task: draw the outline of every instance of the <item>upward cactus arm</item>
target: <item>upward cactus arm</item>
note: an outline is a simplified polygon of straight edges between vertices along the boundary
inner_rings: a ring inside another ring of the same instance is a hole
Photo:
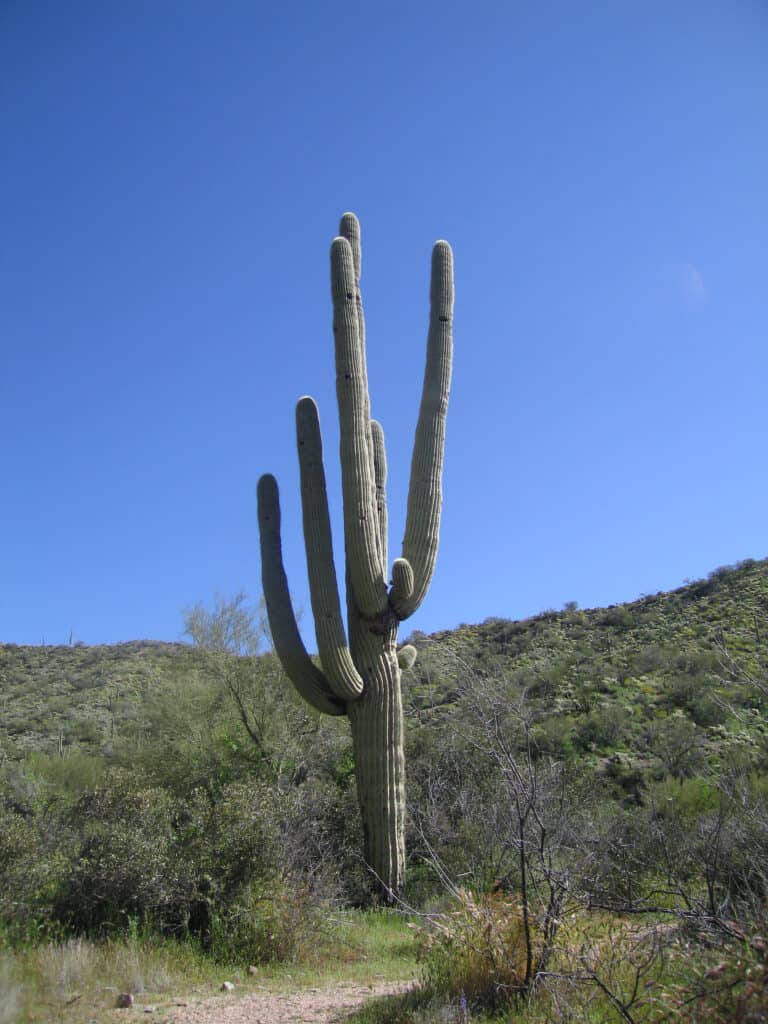
[[[399,619],[406,619],[419,607],[426,593],[434,571],[438,544],[442,496],[442,476],[447,408],[450,386],[452,358],[453,280],[453,261],[451,249],[447,242],[438,241],[433,248],[432,261],[430,326],[428,334],[426,363],[421,402],[413,449],[406,526],[402,554],[413,570],[413,586],[410,594],[394,585],[389,600]]]
[[[366,617],[374,617],[386,607],[387,599],[386,583],[382,566],[378,516],[375,501],[375,477],[367,385],[357,308],[357,287],[352,249],[347,239],[338,236],[331,246],[331,276],[334,317],[337,393],[340,423],[340,450],[347,564],[356,607]]]
[[[370,393],[368,385],[365,318],[360,285],[362,265],[361,234],[359,221],[355,214],[349,212],[342,215],[338,235],[348,241],[352,252],[361,372],[365,406],[365,415],[369,452],[369,458],[375,480],[372,498],[379,514],[379,529],[377,533],[377,552],[381,566],[382,573],[386,578],[387,560],[386,505],[379,500],[380,480],[386,478],[386,464],[384,456],[383,435],[379,424],[371,418],[370,405]]]
[[[379,541],[382,573],[386,574],[387,569],[388,523],[386,499],[386,488],[387,466],[383,431],[381,426],[377,421],[371,420],[371,428],[373,451],[373,459],[375,482],[375,499],[379,530]]]
[[[354,293],[360,354],[361,373],[367,421],[370,425],[370,395],[368,386],[365,320],[360,285],[362,264],[360,223],[354,213],[345,213],[341,218],[339,230],[339,237],[344,238],[349,242],[352,258],[352,266],[354,282]]]
[[[281,544],[279,494],[275,478],[269,474],[260,478],[257,489],[258,511],[261,544],[262,582],[272,637],[278,656],[286,673],[302,697],[318,710],[330,715],[341,716],[346,712],[344,702],[334,695],[323,674],[311,660],[301,640],[291,602],[283,564]]]
[[[296,411],[297,440],[300,468],[304,536],[312,607],[319,655],[329,685],[337,697],[346,700],[356,700],[363,692],[363,682],[353,663],[347,644],[341,614],[332,546],[332,538],[322,455],[322,443],[317,408],[312,398],[306,396],[299,401]]]

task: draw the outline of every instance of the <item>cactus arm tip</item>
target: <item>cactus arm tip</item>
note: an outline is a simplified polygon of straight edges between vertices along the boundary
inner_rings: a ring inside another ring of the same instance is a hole
[[[414,583],[414,575],[412,567],[408,560],[402,557],[394,560],[392,566],[392,580],[389,598],[391,606],[399,619],[407,617],[403,613],[407,608],[413,593]]]
[[[351,212],[345,212],[340,219],[339,232],[339,236],[344,237],[349,243],[352,250],[356,281],[359,283],[361,275],[361,232],[359,220],[355,214]]]

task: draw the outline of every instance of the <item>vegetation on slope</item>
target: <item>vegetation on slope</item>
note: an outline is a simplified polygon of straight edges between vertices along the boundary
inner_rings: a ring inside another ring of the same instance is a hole
[[[426,985],[419,1004],[397,1001],[391,1020],[468,1019],[467,1013],[502,1013],[510,1001],[577,1019],[657,1020],[663,1000],[710,1007],[713,979],[727,978],[734,1007],[759,1000],[764,972],[759,932],[768,924],[768,799],[765,703],[768,698],[768,562],[746,562],[674,591],[612,608],[581,611],[573,605],[517,623],[498,619],[429,637],[415,635],[420,660],[404,680],[407,714],[410,901],[431,917],[421,941]],[[8,946],[80,937],[114,941],[134,930],[169,941],[183,940],[221,963],[289,961],[305,956],[306,939],[328,924],[330,906],[365,903],[368,893],[349,739],[337,721],[316,715],[293,695],[272,655],[234,657],[221,650],[138,642],[114,647],[28,648],[5,645],[0,651],[4,711],[0,719],[0,929]],[[448,977],[463,978],[461,991],[449,992]],[[498,973],[499,960],[514,966],[514,977]]]

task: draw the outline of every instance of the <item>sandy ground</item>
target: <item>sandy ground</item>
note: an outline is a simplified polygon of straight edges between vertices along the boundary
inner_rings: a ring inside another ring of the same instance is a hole
[[[325,988],[313,988],[285,993],[262,991],[240,996],[235,992],[201,1000],[193,1000],[170,1007],[164,1007],[158,1016],[169,1024],[337,1024],[367,1000],[374,997],[404,992],[412,987],[412,983],[381,982],[369,985],[344,983]],[[154,1014],[144,1019],[152,1021]]]

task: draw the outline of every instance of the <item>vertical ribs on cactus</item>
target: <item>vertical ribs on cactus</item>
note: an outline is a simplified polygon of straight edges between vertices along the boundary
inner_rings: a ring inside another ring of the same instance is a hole
[[[360,289],[361,258],[359,221],[352,213],[345,213],[331,248],[331,275],[346,566],[347,632],[344,625],[335,568],[318,411],[313,398],[303,396],[297,404],[296,421],[304,536],[312,608],[320,666],[308,654],[297,627],[282,559],[278,487],[273,475],[262,476],[257,489],[263,587],[274,645],[285,671],[302,697],[322,713],[348,716],[352,733],[357,791],[364,832],[364,856],[380,895],[391,902],[403,893],[405,881],[405,800],[401,669],[413,666],[417,652],[409,645],[397,649],[398,624],[413,614],[423,601],[434,572],[439,539],[445,430],[452,357],[453,273],[452,250],[446,241],[435,242],[432,254],[430,311],[425,372],[411,465],[405,534],[401,553],[388,572],[386,484],[387,467],[382,427],[371,415],[367,376],[364,317]]]

